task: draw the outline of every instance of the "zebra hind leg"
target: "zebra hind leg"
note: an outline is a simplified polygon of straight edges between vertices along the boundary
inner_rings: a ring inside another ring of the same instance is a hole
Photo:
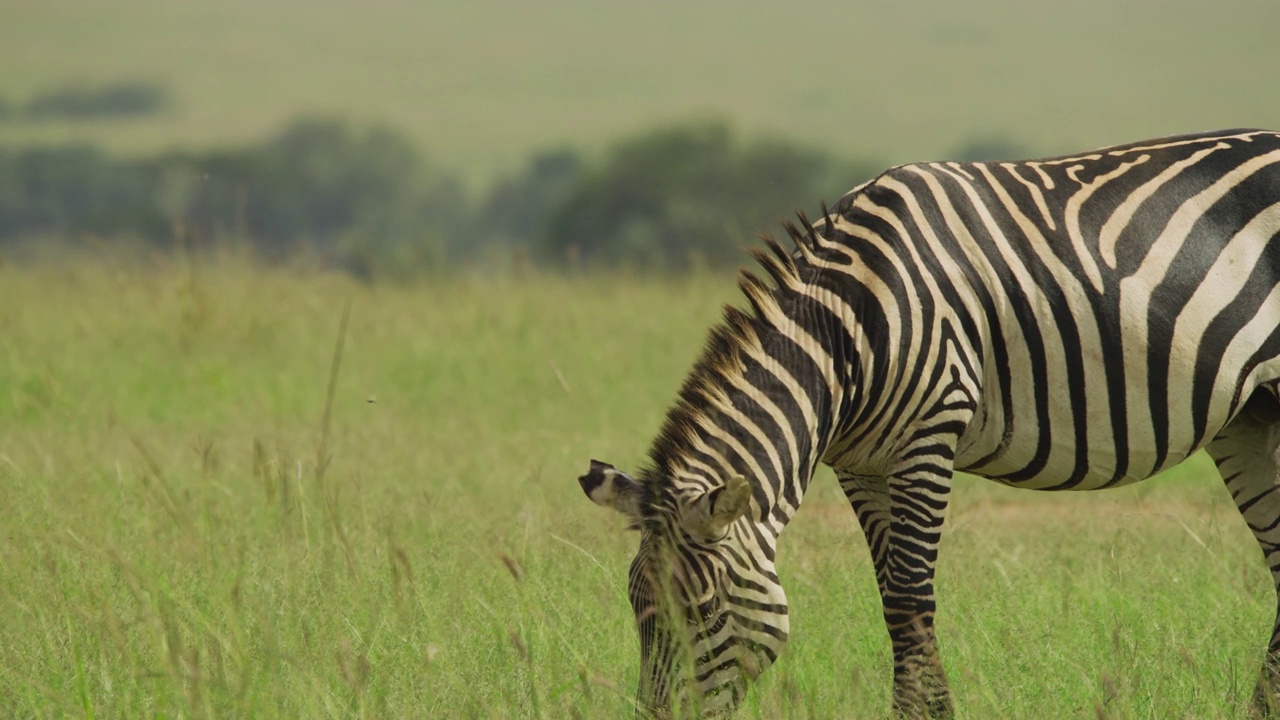
[[[889,581],[891,515],[889,487],[887,478],[865,477],[836,473],[843,491],[854,510],[867,541],[875,569],[878,588],[884,605],[895,657],[894,684],[894,711],[896,715],[914,720],[929,718],[951,718],[954,713],[952,700],[933,632],[931,611],[925,616],[916,615],[905,627],[888,609],[897,603],[892,599]]]
[[[1243,410],[1207,447],[1207,452],[1214,460],[1237,507],[1260,545],[1277,590],[1277,615],[1261,672],[1252,701],[1252,716],[1262,718],[1280,718],[1280,467],[1277,456],[1280,440],[1280,407],[1271,393],[1263,390],[1255,393]]]

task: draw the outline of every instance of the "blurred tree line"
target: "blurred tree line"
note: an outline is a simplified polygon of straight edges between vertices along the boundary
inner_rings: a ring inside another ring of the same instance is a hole
[[[0,122],[34,122],[52,120],[86,121],[113,118],[128,118],[155,114],[167,108],[170,101],[169,92],[162,86],[148,81],[130,80],[98,86],[72,85],[58,88],[37,94],[21,105],[0,96]]]
[[[668,270],[742,263],[741,247],[799,207],[815,213],[820,199],[832,200],[881,169],[877,164],[833,157],[821,150],[776,139],[743,139],[724,122],[708,121],[665,127],[626,137],[595,158],[566,148],[536,154],[516,173],[500,178],[475,198],[458,179],[436,166],[399,133],[383,128],[358,130],[338,121],[308,118],[261,142],[233,149],[168,153],[144,159],[117,159],[89,146],[0,150],[0,246],[50,237],[74,242],[138,241],[160,248],[233,244],[250,247],[263,258],[283,260],[301,253],[367,278],[405,275],[467,263],[537,263],[560,267],[627,267]]]

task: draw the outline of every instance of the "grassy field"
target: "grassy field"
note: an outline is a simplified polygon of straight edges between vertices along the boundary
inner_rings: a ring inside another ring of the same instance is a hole
[[[574,479],[593,457],[635,466],[723,302],[736,300],[732,279],[710,274],[663,281],[636,277],[465,276],[380,287],[305,269],[260,270],[237,258],[71,261],[39,267],[0,264],[0,717],[236,717],[611,718],[628,714],[639,660],[624,578],[637,538],[583,497]],[[434,159],[478,182],[519,164],[532,150],[567,143],[590,149],[653,123],[707,114],[886,163],[944,155],[966,140],[1005,137],[1044,153],[1196,128],[1279,124],[1280,5],[1271,0],[1031,3],[997,0],[909,3],[594,3],[582,0],[401,3],[121,0],[111,3],[14,1],[0,11],[0,96],[13,103],[67,84],[153,79],[173,91],[173,109],[139,121],[0,123],[0,145],[93,141],[124,154],[255,140],[303,112],[385,123],[410,133]],[[943,650],[962,718],[1209,718],[1238,716],[1252,688],[1276,603],[1259,553],[1211,467],[1201,459],[1140,487],[1086,495],[1036,495],[961,478],[939,572]],[[781,544],[779,566],[792,603],[792,646],[743,709],[754,718],[882,718],[889,703],[891,658],[865,545],[834,481],[822,476]]]
[[[886,163],[942,157],[973,138],[1009,137],[1033,152],[1068,150],[1168,133],[1223,127],[1280,125],[1280,44],[1274,41],[1280,6],[1272,0],[1206,3],[1187,0],[1032,2],[981,0],[898,3],[841,1],[600,3],[589,0],[437,2],[361,2],[116,0],[112,2],[7,0],[0,16],[0,94],[14,102],[68,83],[147,79],[167,84],[176,99],[173,110],[149,120],[92,123],[0,124],[0,143],[94,140],[131,153],[178,145],[208,146],[256,139],[300,113],[336,114],[362,122],[384,122],[409,133],[448,168],[477,179],[519,164],[531,150],[562,143],[589,148],[659,121],[720,114],[754,131],[773,132]]]
[[[403,287],[367,287],[333,275],[252,269],[233,258],[0,269],[0,717],[233,717],[612,718],[627,714],[639,659],[625,594],[625,574],[636,540],[612,515],[588,503],[573,480],[593,457],[635,465],[720,304],[735,297],[730,279],[711,275],[667,282],[634,278],[462,277]],[[962,718],[1209,718],[1238,716],[1251,690],[1275,605],[1257,548],[1211,469],[1198,460],[1168,478],[1094,495],[1041,495],[961,478],[940,567],[940,636]],[[888,708],[890,657],[865,544],[831,477],[823,475],[781,543],[779,567],[792,602],[793,643],[751,696],[743,716],[759,718],[878,718]],[[352,304],[336,384],[329,380],[345,302]]]

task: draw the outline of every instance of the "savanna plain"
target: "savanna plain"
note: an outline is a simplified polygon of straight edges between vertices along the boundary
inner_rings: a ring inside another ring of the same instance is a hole
[[[234,251],[150,256],[88,252],[56,261],[0,264],[0,718],[628,718],[640,660],[625,579],[638,537],[583,496],[575,480],[592,457],[635,468],[724,302],[740,303],[732,276],[459,271],[403,283],[366,284],[311,266],[264,267]],[[732,14],[720,3],[358,3],[121,1],[113,4],[13,2],[0,25],[0,87],[13,104],[68,81],[155,80],[174,95],[169,111],[135,121],[0,123],[0,141],[16,146],[90,142],[124,155],[227,145],[266,135],[302,113],[384,124],[410,132],[429,156],[477,187],[518,165],[530,151],[567,144],[594,152],[634,129],[705,114],[727,116],[750,132],[785,133],[839,154],[895,162],[942,156],[965,140],[1003,136],[1033,152],[1065,151],[1163,133],[1274,122],[1275,53],[1275,2],[1060,3],[1061,14],[1013,1],[906,3],[758,3]],[[1199,456],[1155,481],[1099,493],[1037,494],[960,476],[938,566],[939,636],[960,718],[1241,718],[1271,629],[1276,604],[1262,556],[1209,462]],[[891,656],[865,541],[832,476],[823,471],[781,541],[777,565],[791,604],[792,643],[741,708],[743,718],[886,718],[890,702]]]
[[[256,267],[231,253],[0,268],[0,717],[236,717],[611,718],[629,715],[639,656],[624,581],[637,538],[617,518],[586,501],[575,481],[591,457],[635,467],[722,302],[738,301],[731,276],[709,274],[662,280],[639,276],[459,275],[402,285],[366,285],[318,270]],[[1276,605],[1260,554],[1210,464],[1200,459],[1146,484],[1095,494],[1038,494],[961,476],[946,533],[938,579],[941,642],[961,718],[1209,718],[1241,716],[1253,685]],[[890,653],[865,543],[832,477],[822,473],[781,543],[778,566],[791,600],[793,638],[789,649],[751,694],[740,716],[751,718],[879,718],[889,709]]]

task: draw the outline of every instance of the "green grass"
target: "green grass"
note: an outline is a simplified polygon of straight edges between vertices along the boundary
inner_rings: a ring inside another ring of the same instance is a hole
[[[234,258],[0,269],[0,715],[19,717],[617,717],[627,713],[639,662],[625,591],[625,574],[636,540],[619,519],[587,502],[574,480],[593,456],[631,467],[642,454],[720,303],[736,297],[729,279],[710,275],[667,281],[622,277],[461,277],[401,287],[359,285],[341,276],[251,268]],[[941,642],[962,718],[1210,718],[1238,716],[1252,687],[1275,607],[1261,556],[1212,469],[1199,459],[1164,479],[1114,491],[1079,495],[1017,492],[966,477],[960,480],[939,571]],[[865,544],[831,477],[823,473],[781,544],[779,566],[792,603],[793,643],[749,699],[745,718],[881,718],[889,704],[890,658]],[[326,435],[323,426],[330,371],[344,303],[352,307]]]
[[[754,131],[777,133],[884,163],[938,158],[973,138],[1010,137],[1034,152],[1065,151],[1168,133],[1220,127],[1280,125],[1280,95],[1274,92],[1280,49],[1272,32],[1280,23],[1280,5],[1270,0],[1140,2],[973,0],[965,2],[723,2],[601,3],[584,0],[440,2],[300,2],[121,0],[105,3],[10,0],[0,23],[0,94],[20,103],[41,90],[75,81],[102,82],[141,78],[169,84],[177,104],[168,114],[137,122],[0,124],[0,142],[90,139],[130,153],[178,145],[208,146],[257,139],[301,112],[335,114],[363,122],[384,121],[409,133],[446,166],[475,179],[518,165],[533,149],[560,144],[595,147],[623,133],[662,121],[706,114],[724,115]]]

